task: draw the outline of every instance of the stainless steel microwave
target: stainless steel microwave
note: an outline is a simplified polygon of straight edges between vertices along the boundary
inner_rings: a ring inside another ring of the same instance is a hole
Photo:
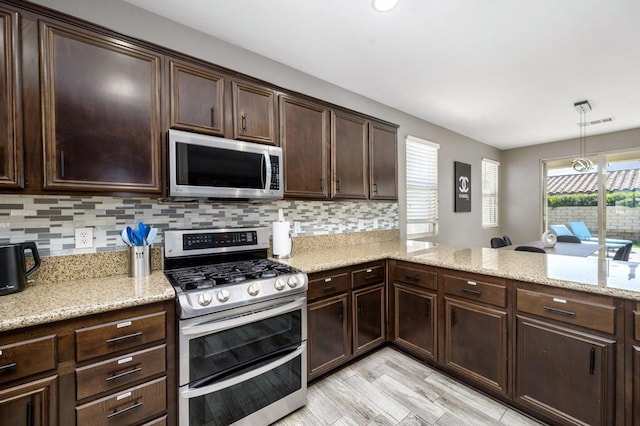
[[[283,198],[282,149],[277,147],[181,131],[169,129],[168,154],[169,180],[169,198],[179,198],[268,199]]]

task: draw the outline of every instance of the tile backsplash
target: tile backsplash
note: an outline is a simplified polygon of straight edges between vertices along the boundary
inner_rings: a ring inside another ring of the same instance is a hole
[[[3,193],[0,197],[0,245],[36,240],[41,256],[54,256],[123,250],[125,246],[118,233],[127,225],[133,226],[142,221],[160,229],[159,236],[154,243],[154,247],[163,247],[162,230],[169,229],[215,227],[268,226],[277,219],[278,209],[284,209],[285,219],[291,222],[293,236],[335,234],[361,231],[398,229],[398,202],[362,201],[296,201],[285,200],[250,202],[189,203],[166,202],[148,198],[8,195]],[[94,243],[93,248],[75,249],[75,228],[93,227]]]

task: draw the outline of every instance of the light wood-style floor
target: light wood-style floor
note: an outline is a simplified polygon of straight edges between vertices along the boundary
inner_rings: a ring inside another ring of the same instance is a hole
[[[445,426],[479,425],[521,426],[541,424],[449,378],[427,366],[389,347],[386,347],[345,368],[312,384],[308,389],[308,400],[307,405],[276,423],[280,426],[301,425],[307,426],[324,425],[344,426],[351,425],[397,425],[410,426],[434,425]]]

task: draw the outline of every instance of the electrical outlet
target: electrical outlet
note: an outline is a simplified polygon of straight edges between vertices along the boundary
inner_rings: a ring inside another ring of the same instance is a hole
[[[75,248],[89,248],[93,247],[93,228],[75,228]]]

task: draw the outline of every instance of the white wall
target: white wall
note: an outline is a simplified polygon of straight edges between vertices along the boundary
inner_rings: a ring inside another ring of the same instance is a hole
[[[284,87],[395,123],[400,125],[398,138],[399,144],[399,184],[402,189],[404,185],[404,140],[408,134],[439,143],[441,147],[439,165],[440,191],[440,235],[436,240],[449,243],[482,246],[487,246],[491,235],[501,235],[499,229],[481,230],[481,202],[480,161],[482,156],[500,161],[500,151],[492,147],[404,113],[266,58],[120,1],[116,0],[35,0],[34,2],[98,24],[127,35],[148,41],[205,60]],[[453,164],[454,160],[472,164],[472,213],[453,213]],[[403,205],[403,194],[399,204]]]
[[[538,239],[542,232],[542,202],[541,187],[542,183],[541,160],[575,156],[579,150],[578,139],[561,141],[502,151],[502,170],[501,181],[502,195],[501,206],[502,230],[511,237],[512,241],[522,243]],[[594,154],[599,152],[634,149],[640,149],[640,128],[600,135],[587,136],[587,153]]]

